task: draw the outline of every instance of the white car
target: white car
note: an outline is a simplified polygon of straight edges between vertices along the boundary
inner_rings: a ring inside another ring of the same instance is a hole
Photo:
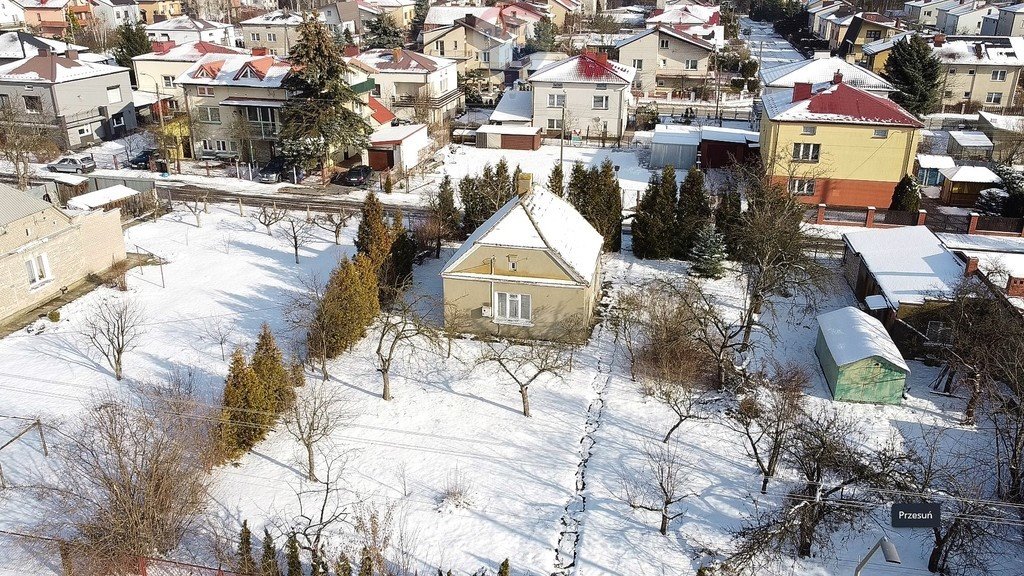
[[[55,162],[48,164],[47,168],[52,172],[81,173],[91,172],[97,168],[95,162],[91,157],[87,156],[75,157],[70,156],[61,158]]]

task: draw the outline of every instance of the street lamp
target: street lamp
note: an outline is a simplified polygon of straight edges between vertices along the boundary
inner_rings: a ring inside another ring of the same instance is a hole
[[[882,537],[871,549],[867,554],[860,562],[857,566],[854,572],[854,576],[861,576],[862,570],[877,550],[881,549],[886,562],[894,564],[901,564],[897,549],[893,543],[886,537]]]

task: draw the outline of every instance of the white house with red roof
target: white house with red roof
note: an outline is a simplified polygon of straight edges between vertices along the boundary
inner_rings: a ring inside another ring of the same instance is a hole
[[[786,187],[803,202],[845,206],[888,208],[896,185],[906,175],[913,173],[922,122],[892,101],[845,83],[841,74],[836,74],[832,81],[816,84],[796,83],[793,88],[764,96],[760,132],[761,155],[774,184]]]
[[[363,66],[375,80],[373,95],[394,112],[400,118],[413,119],[419,116],[418,120],[434,123],[450,118],[464,105],[464,94],[458,89],[457,65],[454,60],[427,55],[399,48],[368,50],[352,57],[351,61]]]
[[[170,109],[184,109],[184,93],[182,87],[176,83],[176,79],[200,59],[209,54],[229,55],[234,54],[246,54],[245,50],[204,41],[190,42],[179,45],[172,41],[152,42],[153,51],[132,58],[132,65],[135,72],[137,90],[153,94],[160,99],[170,98],[169,105]]]
[[[638,71],[634,68],[609,60],[606,53],[583,52],[585,53],[550,64],[533,73],[528,79],[533,91],[533,125],[542,127],[548,135],[573,134],[619,138],[625,130],[628,108],[632,101],[631,87]]]

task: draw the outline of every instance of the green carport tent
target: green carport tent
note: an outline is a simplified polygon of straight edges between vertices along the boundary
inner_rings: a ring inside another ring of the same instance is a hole
[[[845,307],[818,316],[819,329],[815,350],[834,400],[870,403],[899,404],[906,384],[906,378],[910,371],[905,361],[880,321],[854,307]]]

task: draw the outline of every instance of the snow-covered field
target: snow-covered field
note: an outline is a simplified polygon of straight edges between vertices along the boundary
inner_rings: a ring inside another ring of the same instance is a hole
[[[565,506],[580,504],[576,476],[583,446],[593,442],[587,467],[575,575],[693,575],[709,549],[726,549],[731,532],[753,513],[761,478],[737,437],[720,419],[685,424],[672,439],[687,461],[685,515],[673,522],[668,537],[658,535],[656,514],[632,511],[622,500],[621,478],[641,474],[641,447],[660,438],[672,421],[669,409],[640,395],[611,330],[603,326],[577,355],[574,370],[563,378],[548,377],[531,387],[532,418],[520,415],[518,390],[494,369],[474,365],[482,343],[457,339],[452,357],[422,347],[404,351],[392,372],[393,401],[380,400],[380,377],[373,367],[373,334],[332,364],[330,386],[340,394],[348,419],[322,446],[345,461],[337,464],[343,481],[337,500],[352,511],[393,508],[395,531],[402,534],[414,566],[424,575],[442,567],[464,575],[482,567],[492,571],[508,556],[515,574],[550,575],[554,570]],[[336,247],[325,231],[301,251],[298,266],[285,239],[270,236],[253,220],[239,217],[234,206],[214,205],[199,229],[189,214],[177,212],[127,230],[127,245],[152,251],[169,261],[162,270],[152,266],[129,272],[130,294],[147,310],[144,342],[125,359],[128,380],[158,380],[176,367],[193,367],[202,401],[217,405],[226,372],[218,344],[208,334],[220,323],[230,328],[232,343],[250,346],[264,320],[278,333],[288,351],[282,307],[310,276],[325,277],[341,255],[353,253],[354,221]],[[126,391],[83,342],[79,332],[84,315],[101,299],[126,297],[102,288],[63,308],[59,324],[43,320],[0,341],[0,414],[40,418],[69,431],[78,413],[101,393]],[[265,525],[280,536],[298,513],[298,492],[312,487],[304,479],[299,445],[280,426],[237,463],[214,471],[209,518],[235,532],[245,518],[259,535]],[[912,361],[910,399],[898,407],[831,403],[813,351],[817,325],[812,318],[792,320],[783,318],[778,346],[764,346],[762,357],[802,364],[814,377],[808,400],[812,409],[834,407],[856,419],[876,438],[956,425],[957,402],[928,393],[936,370]],[[780,566],[772,574],[846,575],[887,524],[887,507],[878,508],[875,522],[843,536],[837,557]],[[682,262],[642,262],[627,255],[609,255],[604,274],[613,291],[652,277],[686,274]],[[501,157],[543,176],[557,160],[557,148],[537,154],[481,150],[479,155],[456,154],[444,169],[457,178]],[[6,480],[17,487],[37,481],[47,467],[37,441],[29,435],[0,453]],[[873,562],[871,574],[924,574],[929,533],[885,530],[899,547],[905,564],[889,568]],[[32,530],[41,515],[27,490],[0,491],[0,529]],[[566,160],[622,159],[621,176],[646,182],[632,152],[566,148]],[[441,261],[429,260],[415,270],[414,294],[439,297]],[[727,306],[741,296],[741,279],[733,275],[706,285]],[[840,280],[822,308],[827,311],[854,302],[848,288]],[[466,489],[468,505],[456,508],[442,498],[446,485],[455,480]],[[209,549],[194,541],[184,545],[179,557],[212,563]],[[343,524],[331,537],[334,550],[355,543],[352,526]],[[0,553],[0,572],[12,570]]]

